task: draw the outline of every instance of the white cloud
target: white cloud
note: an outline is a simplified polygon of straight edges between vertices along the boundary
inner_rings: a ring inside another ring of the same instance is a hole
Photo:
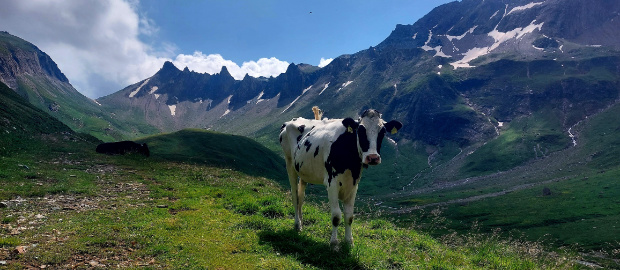
[[[95,98],[115,92],[130,84],[135,83],[151,76],[160,69],[165,61],[172,61],[180,68],[187,66],[191,69],[199,72],[218,73],[224,64],[235,78],[243,78],[246,72],[252,76],[276,76],[285,71],[288,64],[275,58],[262,58],[257,61],[244,62],[241,66],[216,54],[205,55],[200,52],[189,55],[180,54],[175,57],[176,45],[164,41],[159,52],[139,39],[141,35],[151,36],[157,34],[159,28],[155,22],[144,15],[137,12],[137,0],[75,1],[51,0],[3,0],[0,12],[0,24],[3,29],[34,44],[49,55],[54,60],[76,89],[88,97]]]
[[[228,70],[235,79],[240,80],[247,74],[254,77],[265,76],[265,77],[274,76],[274,77],[285,72],[289,64],[288,62],[279,60],[273,57],[271,58],[262,58],[257,61],[253,61],[245,62],[240,66],[233,61],[224,59],[220,54],[212,54],[206,55],[201,52],[197,51],[191,55],[179,54],[173,62],[177,67],[182,69],[186,67],[196,72],[213,74],[218,73],[221,71],[222,66],[226,66]]]
[[[322,68],[326,66],[333,61],[333,58],[326,59],[322,58],[321,57],[318,67],[321,68]]]

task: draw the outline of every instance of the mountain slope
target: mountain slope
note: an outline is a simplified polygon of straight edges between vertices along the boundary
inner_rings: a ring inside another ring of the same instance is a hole
[[[277,151],[277,130],[282,123],[295,117],[312,118],[311,107],[318,104],[329,118],[353,117],[370,106],[384,113],[384,119],[397,119],[404,123],[403,129],[393,137],[395,144],[386,145],[394,154],[382,169],[369,170],[365,177],[376,183],[387,173],[400,180],[387,182],[384,193],[401,189],[415,177],[415,186],[423,186],[436,180],[420,178],[419,173],[428,168],[448,161],[465,149],[474,153],[469,163],[455,164],[445,176],[450,179],[486,174],[511,168],[571,146],[569,130],[573,125],[616,101],[619,94],[620,75],[617,71],[620,65],[619,41],[609,34],[593,36],[589,32],[609,33],[616,29],[618,4],[601,1],[548,0],[539,2],[490,0],[484,1],[465,0],[440,6],[412,25],[399,25],[381,44],[351,55],[340,56],[321,69],[291,64],[285,73],[275,78],[255,78],[247,76],[241,81],[234,81],[225,68],[218,74],[212,75],[180,70],[168,62],[152,77],[97,101],[124,120],[153,125],[162,130],[172,131],[188,127],[208,129],[253,137]],[[492,144],[513,150],[495,155],[487,155]],[[567,16],[579,17],[578,23],[564,22]],[[520,136],[524,138],[521,142],[513,139]],[[484,155],[487,159],[474,159]]]
[[[10,156],[19,154],[23,151],[34,152],[44,152],[56,147],[64,148],[64,144],[69,143],[84,145],[89,145],[98,141],[89,135],[75,133],[67,126],[58,120],[31,104],[16,93],[6,85],[0,82],[0,156]]]
[[[76,131],[88,133],[105,140],[116,140],[140,134],[157,132],[155,128],[147,128],[143,131],[138,127],[127,126],[120,121],[116,121],[111,114],[102,110],[99,104],[78,92],[70,83],[66,77],[58,68],[55,62],[46,54],[29,42],[0,30],[0,80],[21,96],[40,109],[47,112]]]

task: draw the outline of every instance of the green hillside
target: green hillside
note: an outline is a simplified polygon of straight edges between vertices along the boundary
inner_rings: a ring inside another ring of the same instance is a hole
[[[156,158],[99,155],[88,149],[74,149],[69,152],[33,153],[15,158],[0,158],[0,201],[4,202],[0,210],[0,260],[7,269],[41,268],[61,269],[76,268],[219,269],[577,269],[576,255],[569,253],[551,253],[544,251],[537,242],[506,241],[473,233],[436,239],[414,230],[399,228],[376,212],[371,215],[359,214],[354,225],[355,247],[341,246],[340,251],[332,251],[329,245],[330,217],[327,205],[310,202],[304,206],[305,215],[304,232],[293,231],[293,210],[288,193],[273,181],[262,177],[254,177],[237,171],[195,164],[183,164]]]
[[[214,132],[197,129],[185,129],[177,132],[151,136],[135,140],[141,143],[147,143],[152,157],[170,161],[194,163],[212,166],[234,169],[250,175],[267,177],[288,184],[284,162],[282,158],[253,140],[245,137]]]
[[[447,186],[404,198],[397,202],[397,206],[410,209],[414,206],[421,207],[409,215],[396,215],[406,223],[415,222],[425,227],[443,227],[436,233],[443,234],[452,231],[467,233],[474,226],[486,232],[500,231],[505,235],[523,235],[531,241],[545,240],[550,246],[569,247],[598,254],[617,267],[619,258],[618,247],[620,240],[620,168],[620,135],[620,104],[616,104],[575,125],[571,132],[577,135],[575,145],[554,153],[541,154],[536,158],[514,169],[481,177],[471,177],[463,181],[455,181],[455,186]],[[544,134],[544,130],[536,130],[536,126],[554,127],[550,125],[538,125],[530,119],[545,119],[543,117],[522,120],[508,129],[500,136],[481,148],[483,154],[471,154],[461,162],[468,164],[487,164],[487,168],[498,169],[493,161],[496,156],[502,154],[518,159],[520,153],[517,146],[534,154],[536,142],[533,138]],[[511,143],[510,136],[518,132],[518,138]],[[551,194],[543,195],[543,188],[548,188]],[[441,213],[441,222],[437,222],[437,213]],[[540,140],[541,145],[550,145]]]
[[[57,148],[61,150],[66,149],[68,144],[85,145],[98,141],[89,135],[75,133],[67,126],[55,118],[31,104],[16,93],[4,84],[0,82],[0,156],[11,156],[26,151],[31,151],[40,152],[51,151]]]

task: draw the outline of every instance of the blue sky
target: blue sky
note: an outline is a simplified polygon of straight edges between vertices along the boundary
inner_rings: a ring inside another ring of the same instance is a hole
[[[320,58],[334,58],[343,54],[350,54],[378,44],[388,36],[397,24],[411,24],[437,6],[451,1],[441,0],[430,0],[346,1],[323,0],[301,1],[255,1],[144,1],[139,4],[140,10],[156,23],[159,28],[157,39],[176,43],[181,53],[193,53],[194,49],[207,53],[219,53],[227,59],[240,63],[265,57],[274,57],[283,61],[318,65]]]
[[[259,0],[230,1],[220,0],[189,1],[137,0],[88,0],[74,1],[52,0],[6,0],[0,10],[0,29],[29,41],[51,56],[78,91],[91,98],[107,95],[152,76],[167,61],[172,61],[180,70],[186,66],[193,71],[212,74],[218,73],[225,64],[235,78],[240,79],[247,73],[253,76],[276,76],[285,71],[289,63],[305,63],[314,65],[325,64],[343,54],[351,54],[378,44],[388,36],[397,24],[412,24],[435,7],[451,1],[443,0],[326,1],[322,0],[305,1]]]

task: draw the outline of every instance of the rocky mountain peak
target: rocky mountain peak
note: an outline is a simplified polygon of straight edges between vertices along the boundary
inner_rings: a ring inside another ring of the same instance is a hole
[[[520,0],[516,1],[496,0],[462,0],[449,3],[439,6],[412,25],[397,25],[394,31],[377,47],[383,50],[396,49],[421,49],[437,57],[449,58],[453,67],[472,67],[471,61],[483,55],[508,53],[531,59],[535,59],[549,52],[563,52],[559,49],[564,44],[583,47],[608,46],[616,49],[620,48],[620,37],[615,34],[620,27],[620,2],[604,0],[581,1],[577,0]]]
[[[0,31],[0,51],[6,52],[0,54],[0,80],[13,89],[18,89],[17,79],[24,74],[28,74],[32,76],[40,76],[47,77],[65,83],[70,82],[67,78],[60,70],[57,65],[49,56],[34,45],[18,37],[12,35],[5,31]]]

